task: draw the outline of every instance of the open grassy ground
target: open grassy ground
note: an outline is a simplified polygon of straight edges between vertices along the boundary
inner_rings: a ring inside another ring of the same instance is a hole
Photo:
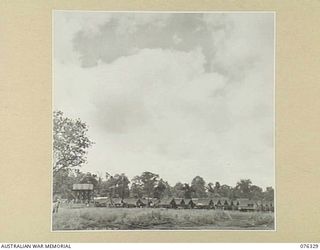
[[[274,230],[274,213],[250,212],[229,211],[207,210],[185,210],[141,208],[96,208],[90,207],[88,208],[71,209],[69,208],[61,208],[57,214],[53,214],[53,230],[146,230],[150,229],[159,230],[199,230],[197,229],[210,230]]]

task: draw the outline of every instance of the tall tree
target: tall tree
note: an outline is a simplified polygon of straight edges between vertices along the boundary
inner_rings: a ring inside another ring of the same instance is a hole
[[[62,198],[67,199],[72,199],[74,198],[72,194],[72,186],[74,182],[75,178],[75,174],[74,176],[72,172],[71,174],[70,171],[66,169],[63,169],[56,174],[53,179],[53,196],[55,197],[56,195]]]
[[[154,190],[158,182],[159,175],[149,172],[143,172],[141,176],[141,180],[143,184],[143,191],[145,196],[146,194],[147,199],[152,198],[153,194],[154,194]]]
[[[251,185],[250,188],[249,197],[252,199],[260,199],[258,200],[262,199],[263,195],[263,191],[262,188],[255,185]]]
[[[106,180],[103,185],[103,193],[112,198],[118,197],[123,199],[127,197],[129,197],[129,184],[130,182],[128,178],[124,173],[120,174],[111,175],[108,173],[106,173]]]
[[[162,179],[161,178],[154,189],[154,197],[157,198],[161,199],[162,198],[166,195],[166,191],[168,187],[168,184]]]
[[[170,185],[167,181],[163,181],[163,182],[166,187],[165,191],[164,192],[164,197],[172,197],[173,195],[173,187],[171,186]]]
[[[215,185],[215,187],[214,187],[217,192],[218,193],[219,193],[221,185],[220,186],[220,182],[216,182]]]
[[[197,176],[192,180],[191,184],[191,188],[194,190],[193,195],[195,197],[201,198],[202,197],[207,197],[205,184],[206,184],[203,178],[199,176]]]
[[[63,112],[59,111],[53,112],[53,171],[54,175],[60,171],[64,169],[71,169],[77,167],[79,167],[86,162],[86,158],[87,150],[93,143],[86,135],[88,130],[87,125],[79,119],[74,120],[64,116]]]
[[[232,198],[232,187],[225,184],[223,184],[223,185],[219,187],[219,191],[218,191],[221,197],[225,197]]]
[[[189,199],[193,198],[193,195],[195,191],[188,183],[186,183],[183,185],[184,197],[184,198]]]
[[[172,193],[174,197],[181,198],[185,198],[184,184],[183,184],[180,182],[176,183],[175,185],[172,189]]]
[[[116,190],[117,196],[123,199],[127,197],[129,197],[129,184],[130,182],[127,176],[123,173],[119,175],[115,175],[116,183]]]
[[[237,184],[235,190],[236,188],[237,194],[237,196],[248,198],[249,198],[250,194],[250,188],[252,183],[250,179],[241,179]]]
[[[137,198],[142,198],[143,196],[143,183],[140,176],[135,176],[131,181],[132,185],[131,183],[130,194],[131,196]]]
[[[272,201],[273,203],[274,199],[274,189],[271,187],[267,187],[266,190],[263,195],[264,195],[264,199],[267,201]]]

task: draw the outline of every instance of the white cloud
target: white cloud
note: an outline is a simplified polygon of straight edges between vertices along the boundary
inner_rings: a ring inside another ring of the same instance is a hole
[[[255,184],[264,186],[274,185],[273,148],[273,68],[270,42],[264,38],[261,30],[266,24],[259,19],[253,25],[253,19],[248,20],[247,16],[237,17],[236,22],[229,15],[218,22],[207,19],[208,25],[222,26],[226,23],[229,28],[216,30],[211,35],[218,34],[213,40],[216,52],[213,58],[215,68],[212,72],[205,69],[208,57],[204,55],[206,50],[199,46],[187,51],[156,48],[137,49],[135,54],[122,56],[110,63],[99,63],[96,67],[82,68],[79,62],[63,63],[63,51],[70,51],[72,36],[66,38],[61,33],[55,35],[62,39],[56,45],[58,55],[55,61],[55,108],[63,110],[69,116],[78,117],[87,122],[90,128],[89,134],[96,143],[88,155],[89,163],[84,169],[103,172],[107,171],[112,173],[125,172],[131,177],[147,170],[158,173],[172,184],[178,181],[189,182],[196,175],[204,176],[207,181],[218,181],[232,185],[241,178],[251,178]],[[70,34],[75,34],[83,24],[79,21],[73,20],[74,26],[69,26]],[[138,23],[147,21],[151,16],[142,18]],[[162,18],[158,18],[160,26],[165,24]],[[254,57],[253,64],[247,63]]]
[[[54,11],[54,22],[53,26],[54,30],[54,44],[55,60],[59,61],[63,63],[68,63],[79,64],[79,56],[74,50],[72,41],[75,34],[81,30],[88,36],[92,36],[99,32],[100,26],[110,21],[111,17],[110,13],[104,12],[81,12],[81,14],[78,12],[74,12]]]

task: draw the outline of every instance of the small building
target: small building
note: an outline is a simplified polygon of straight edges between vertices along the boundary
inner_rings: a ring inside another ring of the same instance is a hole
[[[195,204],[195,208],[202,209],[213,209],[214,206],[213,201],[212,199],[208,198],[200,198],[198,199],[193,199],[193,200]]]
[[[145,207],[148,205],[148,201],[146,199],[140,198],[136,201],[136,206],[140,208]]]
[[[229,198],[225,197],[214,197],[213,199],[212,197],[212,201],[214,205],[215,210],[216,209],[229,210],[231,210],[231,200]]]
[[[110,198],[110,203],[112,207],[124,207],[124,203],[122,199],[123,198]]]
[[[236,200],[231,200],[230,203],[229,210],[238,210],[238,205],[239,205]]]
[[[257,209],[257,205],[256,202],[248,198],[239,198],[238,200],[237,198],[238,209],[240,211],[255,211]]]
[[[173,198],[176,204],[177,208],[184,208],[185,205],[184,202],[183,198]]]
[[[258,211],[267,212],[274,212],[274,206],[272,201],[257,201],[256,204],[256,208]]]
[[[76,197],[76,203],[90,203],[92,200],[93,202],[93,193],[94,189],[93,184],[73,184],[72,191],[73,192],[75,197]]]
[[[110,205],[110,199],[107,197],[95,197],[94,200],[94,206],[97,207],[106,207]]]
[[[126,198],[123,200],[124,206],[124,207],[128,208],[132,208],[137,207],[137,200],[139,199],[133,198]]]
[[[187,205],[185,202],[186,201],[182,198],[178,198],[174,200],[176,200],[177,207],[180,208],[185,209]]]
[[[184,199],[185,207],[185,208],[190,209],[196,208],[195,207],[196,205],[194,201],[192,200],[194,199]]]
[[[163,198],[165,199],[161,199],[159,203],[158,202],[157,207],[162,208],[178,208],[177,204],[174,198]]]

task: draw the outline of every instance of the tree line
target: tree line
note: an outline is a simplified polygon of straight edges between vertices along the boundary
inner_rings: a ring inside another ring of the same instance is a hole
[[[231,199],[240,198],[247,198],[273,201],[274,197],[274,191],[272,187],[267,187],[265,191],[261,187],[252,184],[250,179],[239,180],[234,187],[218,182],[206,182],[203,177],[199,176],[194,177],[190,183],[185,183],[179,182],[172,186],[157,174],[146,171],[130,180],[124,173],[118,174],[110,174],[106,172],[104,174],[84,173],[79,169],[86,161],[87,150],[94,144],[86,135],[88,128],[86,124],[79,119],[72,119],[67,117],[60,111],[53,112],[53,195],[58,195],[62,198],[73,199],[72,185],[78,183],[93,183],[95,195],[102,196],[125,198],[130,197],[140,198],[144,197],[149,198],[157,198],[161,199],[167,197],[186,198],[227,197]]]
[[[84,173],[77,169],[75,170],[64,170],[55,175],[53,185],[54,195],[58,195],[66,199],[73,199],[72,185],[76,183],[83,183],[93,184],[95,196],[99,196],[125,199],[129,197],[140,198],[158,198],[160,199],[172,197],[179,198],[202,198],[225,197],[231,199],[242,198],[246,198],[269,201],[273,201],[274,197],[274,189],[268,186],[264,191],[261,187],[252,184],[251,179],[243,179],[238,181],[235,186],[231,186],[217,182],[206,182],[203,177],[199,176],[194,177],[190,183],[186,183],[178,182],[172,186],[157,174],[146,171],[141,174],[134,177],[130,180],[124,173],[111,175],[107,172],[103,174]]]

